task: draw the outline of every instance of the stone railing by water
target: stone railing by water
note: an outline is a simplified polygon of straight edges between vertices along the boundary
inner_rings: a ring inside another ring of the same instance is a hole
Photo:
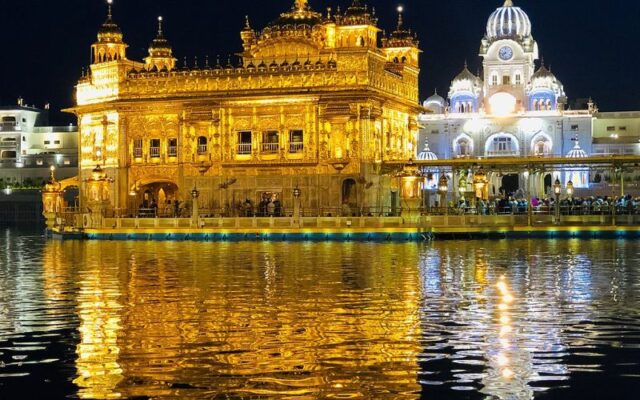
[[[297,218],[291,215],[273,217],[229,217],[202,213],[199,218],[188,217],[162,217],[152,213],[119,216],[115,214],[86,213],[73,211],[60,213],[56,218],[56,226],[61,230],[75,230],[94,229],[135,231],[140,230],[154,231],[158,233],[169,230],[182,229],[227,230],[251,230],[290,229],[299,230],[336,229],[341,230],[358,229],[375,231],[390,228],[416,229],[427,231],[435,229],[440,230],[480,229],[497,231],[533,228],[531,229],[562,227],[567,228],[632,227],[640,228],[640,214],[612,214],[607,213],[584,215],[579,215],[544,213],[515,213],[491,215],[473,214],[450,214],[444,210],[440,213],[425,214],[419,210],[403,210],[396,215],[372,215],[356,214],[352,216],[306,216],[302,214]]]

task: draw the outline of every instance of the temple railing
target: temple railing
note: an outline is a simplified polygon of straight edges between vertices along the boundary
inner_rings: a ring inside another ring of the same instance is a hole
[[[154,209],[120,210],[108,210],[103,212],[72,210],[63,210],[56,215],[56,225],[63,229],[152,229],[199,228],[208,229],[331,228],[374,228],[414,228],[428,230],[434,228],[487,228],[508,229],[534,227],[577,227],[640,226],[640,214],[636,212],[616,214],[613,210],[609,213],[573,214],[569,211],[547,210],[543,212],[523,212],[499,213],[487,215],[470,210],[460,213],[458,209],[448,208],[424,210],[418,209],[348,210],[336,209],[302,210],[299,216],[294,216],[291,210],[281,209],[277,215],[256,214],[244,216],[240,214],[230,215],[227,210],[200,210],[198,218],[194,219],[187,211],[174,215],[159,212]]]

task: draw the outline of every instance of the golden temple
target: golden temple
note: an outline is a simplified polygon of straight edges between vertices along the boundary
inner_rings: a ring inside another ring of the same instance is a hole
[[[236,64],[231,60],[202,65],[178,66],[160,16],[158,31],[143,62],[129,60],[124,35],[112,16],[110,0],[108,15],[92,47],[93,64],[76,85],[77,105],[69,110],[78,116],[80,136],[80,205],[95,210],[130,210],[151,206],[175,212],[191,208],[193,192],[197,195],[200,209],[219,210],[220,215],[232,215],[246,203],[261,213],[259,205],[275,201],[278,208],[267,211],[281,215],[293,208],[294,197],[299,197],[302,210],[332,209],[351,210],[399,206],[396,189],[392,190],[392,178],[381,173],[382,163],[411,159],[417,145],[419,105],[418,81],[420,49],[415,35],[403,25],[401,7],[396,29],[389,35],[382,34],[375,11],[356,0],[343,12],[321,14],[313,10],[306,0],[295,0],[293,6],[260,31],[251,28],[248,16],[240,33],[243,45]],[[96,178],[104,187],[96,189]]]

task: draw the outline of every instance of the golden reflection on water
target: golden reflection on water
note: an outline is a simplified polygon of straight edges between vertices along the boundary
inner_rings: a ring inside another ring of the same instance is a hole
[[[505,399],[531,399],[539,392],[564,386],[575,373],[607,374],[603,359],[606,349],[640,345],[633,341],[633,331],[640,335],[638,245],[632,242],[600,241],[458,241],[423,244],[309,243],[72,242],[49,241],[43,244],[41,287],[37,275],[31,283],[27,269],[0,275],[0,297],[7,306],[1,307],[0,333],[8,332],[18,316],[50,329],[67,328],[78,322],[74,381],[80,398],[126,398],[138,396],[167,399],[234,398],[360,398],[383,399],[454,398],[467,393]],[[21,288],[27,286],[32,297],[42,290],[45,304],[29,302]],[[8,253],[2,255],[10,266],[16,264]],[[618,332],[624,332],[630,343],[621,340]]]
[[[414,245],[389,246],[386,252],[372,245],[242,243],[238,244],[87,242],[81,251],[70,242],[50,241],[45,246],[46,275],[77,274],[80,342],[77,349],[77,383],[80,398],[114,398],[136,396],[176,396],[180,398],[200,398],[219,394],[281,396],[300,398],[336,397],[345,398],[415,398],[421,389],[416,380],[421,337],[419,316],[420,282],[416,263],[418,247]],[[363,263],[352,261],[368,257],[375,248],[376,259]],[[330,268],[318,268],[313,260],[320,260]]]

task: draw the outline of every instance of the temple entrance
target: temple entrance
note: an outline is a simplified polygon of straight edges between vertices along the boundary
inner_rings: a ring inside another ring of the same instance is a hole
[[[350,215],[354,212],[356,212],[358,207],[357,203],[357,199],[356,180],[350,178],[343,181],[342,188],[342,215]]]
[[[277,191],[266,191],[264,192],[259,192],[257,196],[261,199],[258,204],[256,212],[258,217],[280,217],[284,215],[284,210],[281,201],[281,192]],[[243,204],[245,215],[249,216],[251,215],[247,215],[253,207],[253,205],[248,203],[246,199],[244,204]]]
[[[552,176],[551,174],[547,174],[544,179],[544,193],[547,194],[551,193],[552,185]]]
[[[145,184],[139,187],[139,190],[131,192],[132,202],[131,207],[143,216],[159,216],[172,217],[177,214],[179,215],[184,205],[178,199],[178,186],[172,182],[166,181],[159,181]]]
[[[501,193],[508,197],[514,195],[518,191],[519,187],[519,178],[518,174],[511,174],[503,176],[502,180]]]

